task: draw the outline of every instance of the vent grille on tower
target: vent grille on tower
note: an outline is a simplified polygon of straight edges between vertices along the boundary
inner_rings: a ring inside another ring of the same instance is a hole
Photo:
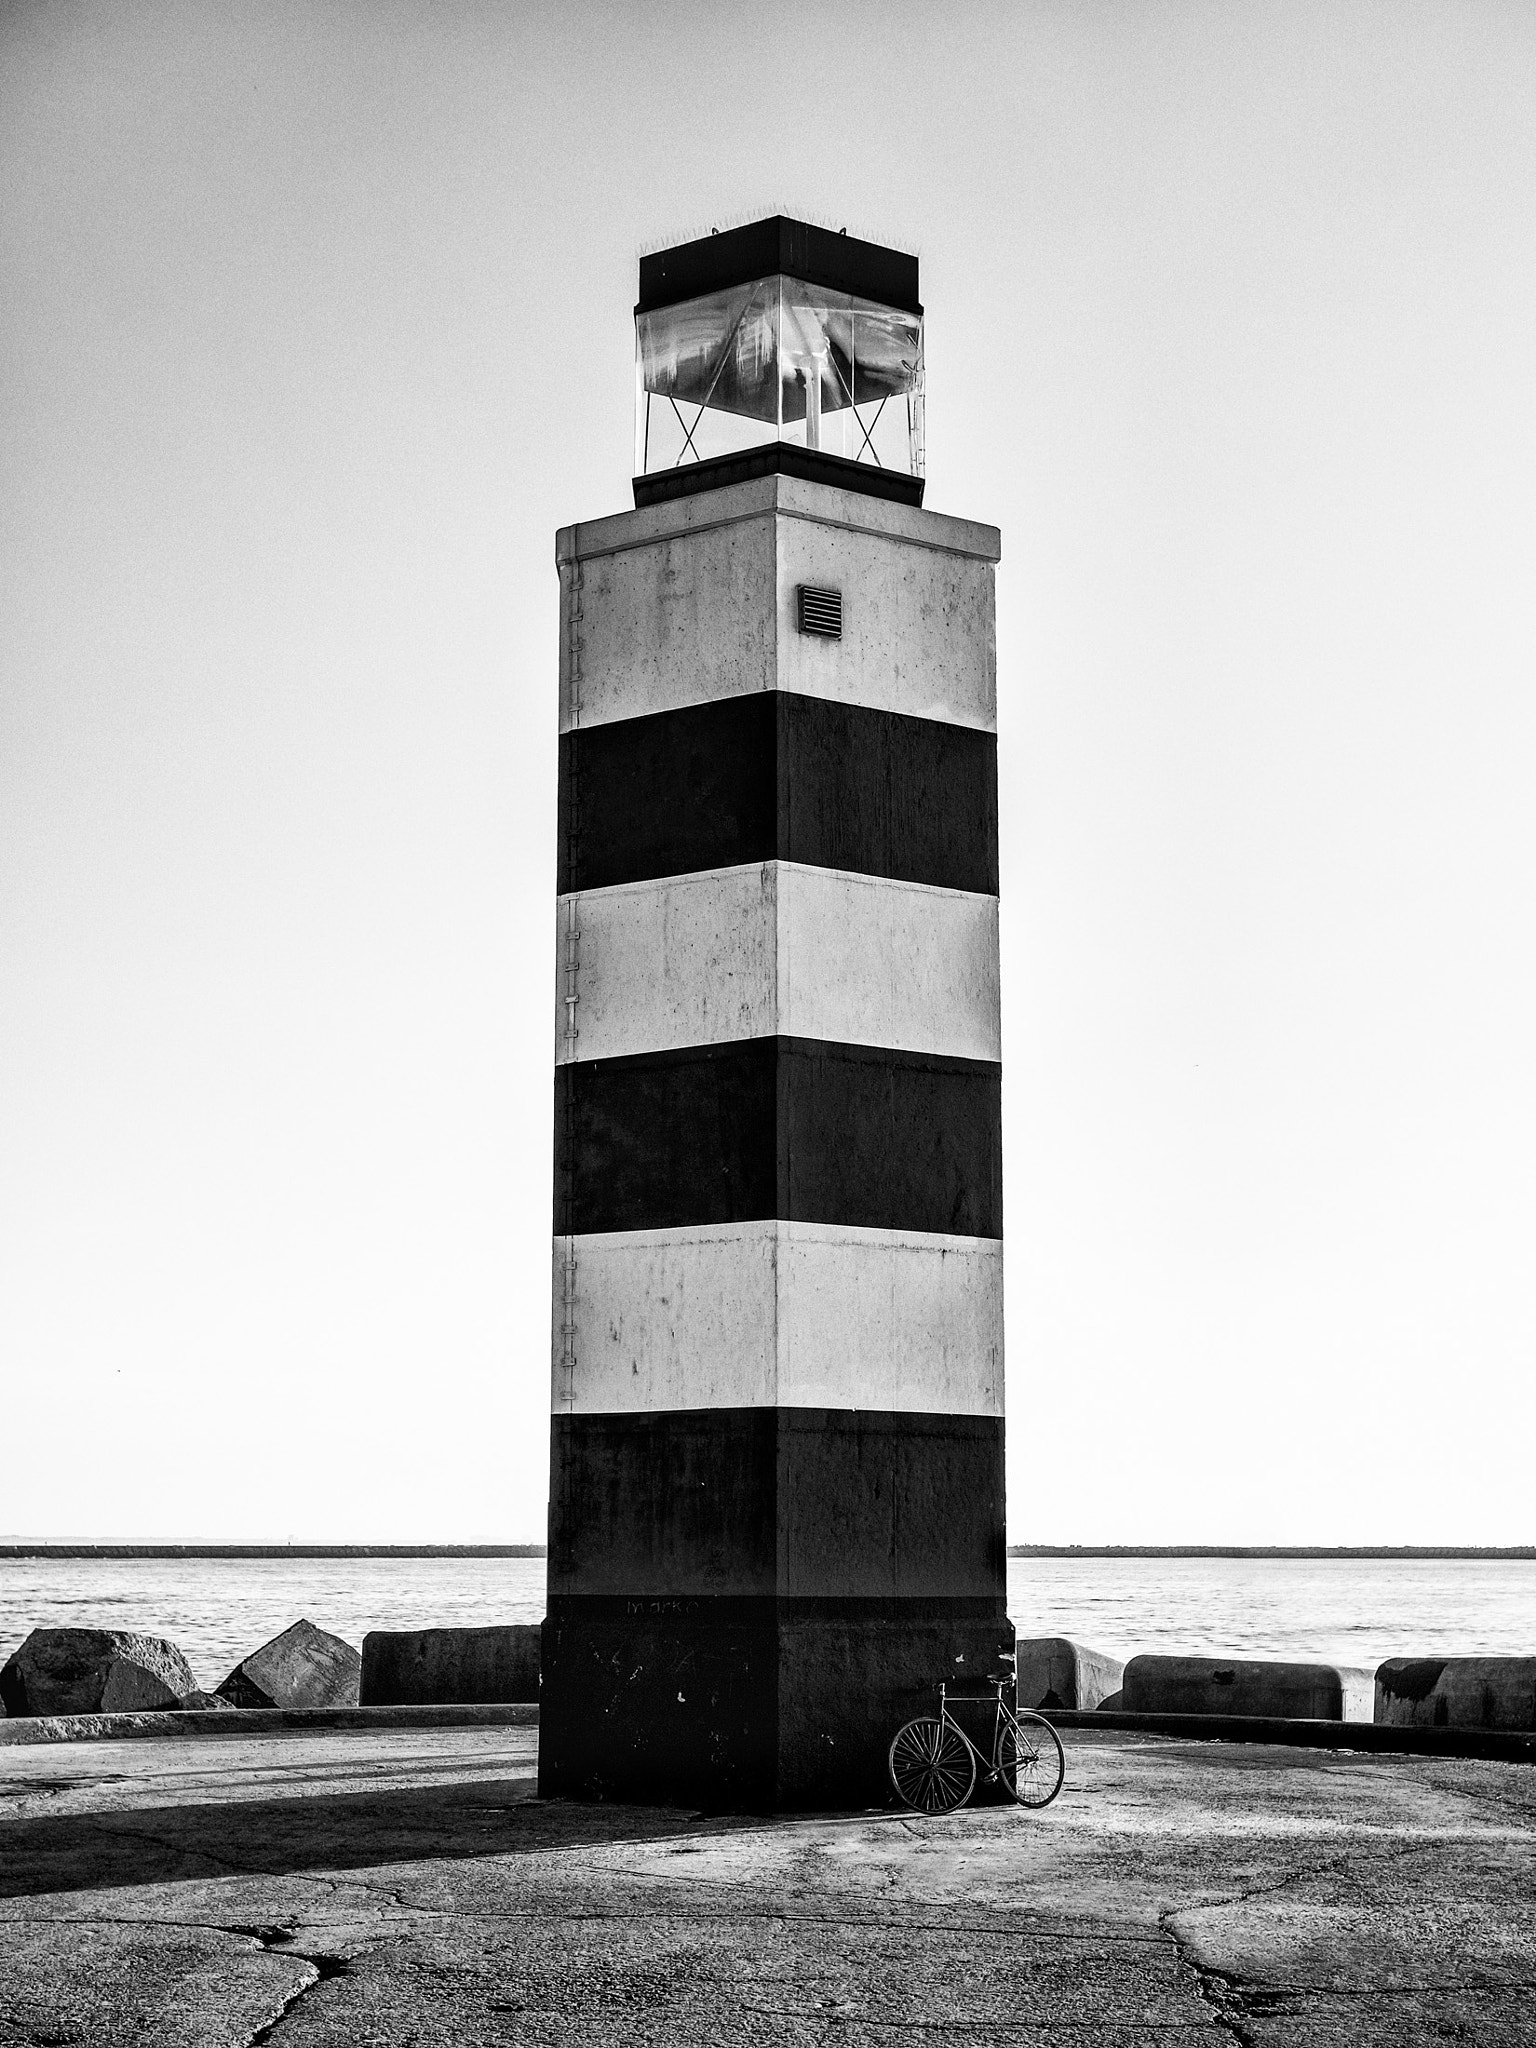
[[[801,585],[798,589],[798,620],[800,633],[838,639],[842,638],[842,595],[837,590]]]

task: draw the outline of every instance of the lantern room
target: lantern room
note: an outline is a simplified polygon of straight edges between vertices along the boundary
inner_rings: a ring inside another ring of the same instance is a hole
[[[641,258],[636,323],[635,501],[640,505],[779,471],[920,505],[924,472],[923,320],[916,257],[779,216]]]

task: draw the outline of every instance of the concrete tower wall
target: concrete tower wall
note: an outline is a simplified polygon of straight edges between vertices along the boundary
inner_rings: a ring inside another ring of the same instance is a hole
[[[540,1777],[546,1792],[676,1797],[765,1806],[879,1798],[888,1737],[945,1676],[980,1674],[1012,1640],[1004,1613],[1000,1081],[992,530],[781,476],[562,531],[561,893],[557,928],[552,1485]],[[800,583],[842,592],[843,638],[821,639],[796,629]]]
[[[828,702],[946,722],[996,735],[994,566],[1001,552],[997,529],[779,476],[563,529],[556,542],[571,626],[574,571],[580,563],[580,634],[561,643],[561,732],[767,691],[788,691]],[[836,587],[858,599],[841,643],[818,642],[796,631],[795,592],[800,583]]]

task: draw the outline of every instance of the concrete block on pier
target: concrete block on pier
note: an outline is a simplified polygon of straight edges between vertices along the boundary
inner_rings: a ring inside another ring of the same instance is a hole
[[[361,1658],[358,1650],[303,1618],[237,1665],[216,1690],[234,1706],[242,1708],[303,1708],[359,1705]]]
[[[495,1704],[538,1701],[540,1674],[540,1627],[536,1624],[467,1628],[439,1628],[417,1631],[372,1631],[365,1636],[362,1649],[361,1704],[367,1706]]]
[[[1376,1669],[1374,1719],[1377,1724],[1416,1727],[1465,1727],[1522,1731],[1536,1729],[1536,1658],[1389,1659]]]
[[[1345,1685],[1339,1669],[1326,1664],[1177,1656],[1143,1655],[1133,1657],[1124,1669],[1123,1710],[1130,1713],[1193,1714],[1343,1720]]]
[[[180,1650],[166,1639],[120,1631],[79,1628],[34,1629],[0,1671],[0,1697],[9,1716],[39,1716],[160,1710],[174,1708],[182,1696],[195,1690],[196,1680]]]
[[[1065,1638],[1026,1638],[1019,1636],[1016,1641],[1018,1706],[1029,1708],[1092,1711],[1120,1688],[1124,1669],[1122,1662]]]
[[[1373,1719],[1374,1695],[1374,1673],[1366,1668],[1340,1665],[1338,1669],[1343,1689],[1343,1720],[1351,1722],[1370,1723]]]

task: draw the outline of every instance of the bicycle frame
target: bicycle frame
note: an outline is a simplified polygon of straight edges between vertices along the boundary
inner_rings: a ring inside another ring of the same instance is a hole
[[[1000,1740],[1005,1726],[1011,1727],[1017,1737],[1020,1733],[1017,1717],[1004,1701],[1004,1691],[1011,1678],[992,1679],[990,1695],[955,1694],[952,1701],[946,1683],[939,1686],[939,1721],[954,1731],[967,1746],[976,1764],[978,1783],[995,1784],[1002,1776],[1002,1765],[994,1760],[999,1756]],[[990,1702],[994,1705],[991,1753],[985,1755],[951,1711],[951,1704],[972,1704],[984,1707]]]

